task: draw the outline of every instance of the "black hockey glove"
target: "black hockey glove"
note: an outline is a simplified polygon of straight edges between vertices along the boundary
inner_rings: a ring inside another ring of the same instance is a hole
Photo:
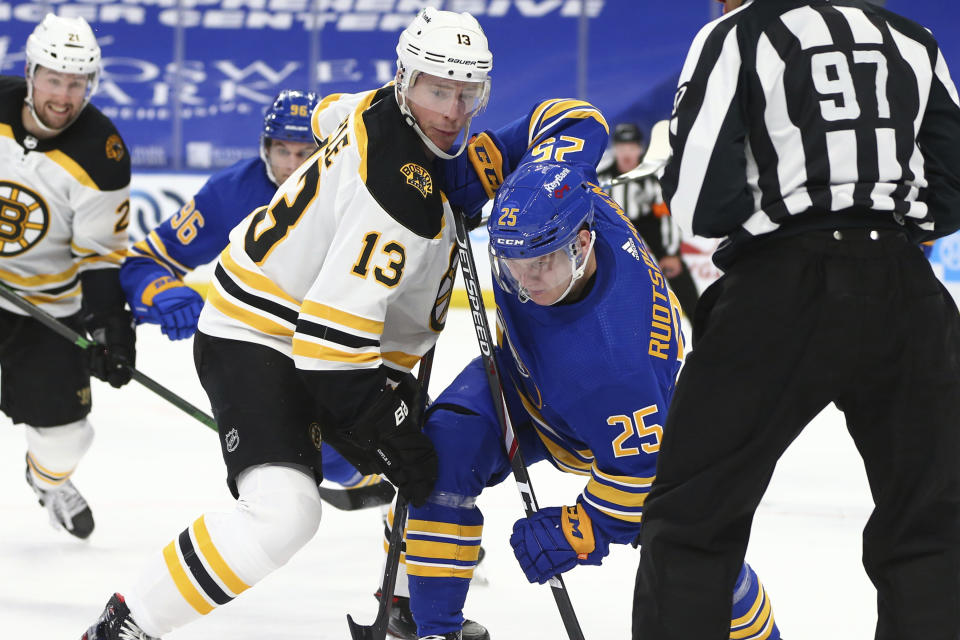
[[[85,316],[83,322],[87,333],[100,345],[87,348],[88,367],[91,374],[119,389],[130,381],[132,374],[130,369],[135,363],[135,335],[133,316],[125,309],[106,313]]]
[[[380,470],[407,500],[416,506],[421,506],[432,491],[437,475],[437,457],[432,442],[421,430],[420,391],[412,376],[406,376],[395,389],[385,388],[366,411],[358,419],[356,425],[346,434],[348,439],[372,456]]]

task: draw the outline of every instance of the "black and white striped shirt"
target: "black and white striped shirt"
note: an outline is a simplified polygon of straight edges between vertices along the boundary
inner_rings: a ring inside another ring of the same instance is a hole
[[[682,71],[671,123],[672,158],[661,181],[671,211],[685,233],[726,238],[714,258],[720,267],[729,262],[737,249],[758,236],[793,233],[812,228],[903,225],[917,241],[941,237],[960,228],[960,106],[957,91],[934,37],[918,24],[861,0],[754,0],[703,27],[693,43]]]

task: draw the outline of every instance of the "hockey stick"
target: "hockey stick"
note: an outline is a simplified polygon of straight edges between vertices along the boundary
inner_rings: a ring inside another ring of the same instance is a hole
[[[669,137],[669,121],[661,120],[654,124],[651,130],[650,143],[641,163],[633,169],[613,179],[608,183],[600,186],[614,186],[628,182],[639,180],[658,173],[666,164],[670,158],[671,152]]]
[[[346,614],[352,640],[385,640],[390,609],[392,604],[399,564],[403,534],[407,516],[408,504],[404,496],[398,493],[394,510],[394,517],[389,540],[389,547],[384,569],[377,615],[373,623],[368,626],[357,624],[350,614]],[[426,410],[427,393],[432,367],[435,347],[432,347],[423,357],[420,362],[417,379],[422,394],[421,411],[419,415],[423,416]]]
[[[377,483],[361,487],[346,489],[335,489],[330,487],[318,486],[318,492],[323,500],[338,510],[353,511],[388,504],[393,500],[395,493],[393,486],[388,482],[382,481]]]
[[[480,285],[467,229],[463,214],[458,212],[454,214],[460,266],[464,279],[477,338],[493,402],[503,435],[503,441],[524,506],[525,513],[528,518],[539,510],[530,479],[508,411],[503,393],[500,372],[494,355],[491,334],[483,303]],[[563,623],[570,640],[585,640],[564,582],[559,574],[550,579],[549,583]]]
[[[81,335],[41,308],[25,299],[4,283],[0,283],[0,297],[13,304],[35,319],[82,349],[88,349],[101,346],[100,344]],[[125,365],[131,373],[133,379],[182,410],[216,432],[218,428],[213,418],[187,401],[130,365]]]
[[[100,346],[100,344],[81,335],[44,310],[25,299],[4,283],[0,282],[0,296],[52,330],[81,348],[86,349]],[[127,365],[133,379],[193,417],[216,433],[218,428],[214,418],[132,366]],[[339,509],[352,510],[383,504],[383,498],[371,495],[383,493],[385,489],[379,488],[375,491],[365,491],[363,495],[351,496],[350,490],[318,487],[322,499]]]

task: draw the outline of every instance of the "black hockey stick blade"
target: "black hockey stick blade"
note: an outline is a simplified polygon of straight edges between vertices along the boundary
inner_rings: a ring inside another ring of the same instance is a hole
[[[318,486],[320,498],[338,510],[353,511],[384,505],[391,503],[396,493],[394,487],[388,482],[384,480],[378,483],[361,487],[346,489],[340,489]]]

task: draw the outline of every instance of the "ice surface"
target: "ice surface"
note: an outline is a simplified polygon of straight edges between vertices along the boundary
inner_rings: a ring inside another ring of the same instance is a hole
[[[204,426],[135,383],[118,391],[94,380],[94,408],[91,419],[97,430],[96,440],[73,478],[93,509],[98,528],[85,543],[52,529],[23,479],[24,436],[21,429],[0,418],[0,577],[0,619],[5,637],[44,640],[76,639],[97,616],[111,593],[129,586],[149,554],[155,553],[204,511],[231,509],[232,499],[226,487],[217,438]],[[791,640],[818,638],[851,640],[873,638],[875,594],[860,565],[860,533],[872,506],[860,460],[839,415],[831,406],[812,423],[781,460],[765,500],[757,514],[748,559],[767,586],[781,630]],[[318,534],[290,563],[226,606],[166,637],[173,640],[250,639],[348,639],[346,612],[365,624],[373,620],[381,560],[381,523],[377,509],[348,514],[326,507]],[[486,492],[478,502],[486,515],[484,573],[490,584],[472,589],[465,613],[488,627],[494,640],[565,638],[549,587],[527,584],[507,542],[513,521],[523,514],[516,486],[509,480]],[[579,567],[564,576],[587,640],[629,639],[632,592],[639,551],[618,546],[601,567]],[[209,407],[194,373],[190,343],[169,343],[154,326],[139,328],[138,368],[203,408]],[[434,396],[478,350],[467,312],[454,309],[439,343],[431,390]],[[571,504],[582,487],[583,479],[559,473],[543,462],[530,471],[541,506]]]

